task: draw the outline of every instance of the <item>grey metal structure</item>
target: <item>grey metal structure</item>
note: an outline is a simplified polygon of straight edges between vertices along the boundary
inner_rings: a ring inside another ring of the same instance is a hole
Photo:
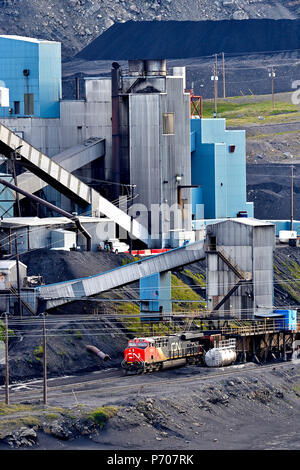
[[[116,64],[112,74],[112,90],[116,89],[115,81],[118,81],[119,97],[118,104],[114,90],[112,115],[115,143],[113,149],[110,179],[118,178],[118,182],[135,185],[135,204],[142,205],[137,209],[140,213],[139,220],[151,230],[150,247],[170,246],[170,230],[178,229],[191,231],[191,190],[185,187],[191,185],[191,167],[190,118],[190,94],[185,92],[185,80],[183,75],[167,75],[166,60],[130,60],[128,72],[120,72]],[[182,198],[179,203],[179,186],[183,187],[181,194]],[[177,210],[174,216],[174,206]],[[184,210],[181,203],[185,205]]]
[[[119,287],[138,280],[144,277],[155,273],[168,271],[180,266],[186,265],[200,260],[205,259],[205,242],[202,240],[197,242],[150,257],[141,260],[121,267],[92,276],[86,278],[78,279],[47,285],[37,287],[35,291],[40,304],[44,310],[50,309],[67,303],[71,301],[99,294],[108,290]]]
[[[124,229],[138,239],[148,243],[148,230],[136,220],[131,220],[130,216],[121,210],[68,171],[21,138],[2,124],[0,124],[0,152],[4,154],[7,158],[12,158],[13,152],[17,152],[21,164],[31,170],[30,171],[63,194],[75,200],[87,203],[91,205],[93,215],[99,216],[103,214],[113,220]]]
[[[260,312],[269,312],[273,305],[273,252],[275,244],[275,225],[255,219],[237,218],[223,221],[207,227],[207,305],[209,310],[234,314],[239,318],[249,318]]]

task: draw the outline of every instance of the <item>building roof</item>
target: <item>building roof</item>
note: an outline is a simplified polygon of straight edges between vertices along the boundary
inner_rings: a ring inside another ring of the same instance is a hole
[[[61,44],[57,41],[51,41],[42,39],[27,37],[15,35],[0,35],[0,38],[15,40],[23,41],[28,42],[40,44],[38,43],[47,43],[51,44],[54,43]]]
[[[0,271],[3,271],[12,269],[16,264],[16,260],[0,260]],[[20,264],[26,267],[26,265],[20,261],[19,262]]]
[[[253,218],[243,217],[239,217],[235,218],[226,219],[229,220],[239,223],[252,226],[273,226],[275,225],[271,223],[266,221]]]
[[[51,217],[47,218],[31,217],[5,217],[0,222],[0,227],[6,228],[19,227],[56,225],[62,225],[69,224],[73,221],[65,217]],[[81,223],[92,223],[107,222],[112,220],[107,218],[101,218],[85,216],[77,216]]]

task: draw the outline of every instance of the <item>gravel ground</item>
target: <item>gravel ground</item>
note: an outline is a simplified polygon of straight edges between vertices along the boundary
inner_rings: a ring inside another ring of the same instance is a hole
[[[43,424],[34,426],[37,434],[33,449],[46,450],[157,450],[274,450],[295,450],[300,448],[300,409],[299,405],[300,389],[299,364],[293,363],[283,365],[275,362],[272,367],[263,370],[258,366],[252,370],[253,365],[248,364],[244,367],[233,366],[224,369],[225,376],[215,376],[216,370],[192,367],[132,378],[132,383],[136,385],[136,391],[124,388],[121,394],[108,391],[105,397],[105,385],[98,393],[96,389],[80,395],[80,407],[90,409],[101,406],[118,406],[118,410],[114,416],[109,419],[102,430],[94,428],[75,438],[74,426],[66,419],[52,423],[52,428]],[[51,402],[54,407],[62,406],[70,409],[71,415],[75,414],[74,399],[65,397]],[[0,449],[4,450],[8,448],[5,438],[1,441]],[[208,376],[210,380],[201,380],[201,375]],[[180,379],[171,384],[170,379]],[[124,383],[121,378],[115,380]],[[143,389],[139,384],[144,383]]]

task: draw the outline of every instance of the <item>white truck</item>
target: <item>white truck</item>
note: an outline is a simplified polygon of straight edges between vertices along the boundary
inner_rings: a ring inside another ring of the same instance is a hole
[[[282,243],[289,243],[289,240],[297,240],[297,231],[294,231],[282,230],[280,231],[279,232],[279,242]]]
[[[122,242],[118,239],[110,239],[102,243],[101,241],[99,245],[98,246],[98,251],[109,251],[115,253],[115,254],[122,253],[129,251],[129,245],[123,242]]]

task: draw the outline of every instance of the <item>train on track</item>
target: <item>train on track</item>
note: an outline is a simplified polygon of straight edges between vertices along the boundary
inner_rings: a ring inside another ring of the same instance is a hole
[[[209,367],[217,367],[231,365],[238,359],[244,362],[253,360],[259,363],[277,359],[286,360],[295,354],[300,355],[299,339],[300,327],[297,320],[295,311],[277,310],[276,315],[260,318],[250,322],[240,322],[235,326],[218,328],[214,330],[182,332],[166,336],[140,337],[130,339],[124,353],[124,358],[121,365],[125,373],[141,373],[157,371],[169,368],[193,364],[205,365]],[[294,346],[298,345],[295,352]]]
[[[140,338],[136,338],[129,340],[128,345],[124,352],[124,359],[121,364],[125,374],[130,373],[142,373],[162,370],[168,368],[191,364],[195,364],[204,363],[204,358],[207,351],[214,347],[214,335],[207,336],[202,333],[192,333],[188,332],[164,336]]]

